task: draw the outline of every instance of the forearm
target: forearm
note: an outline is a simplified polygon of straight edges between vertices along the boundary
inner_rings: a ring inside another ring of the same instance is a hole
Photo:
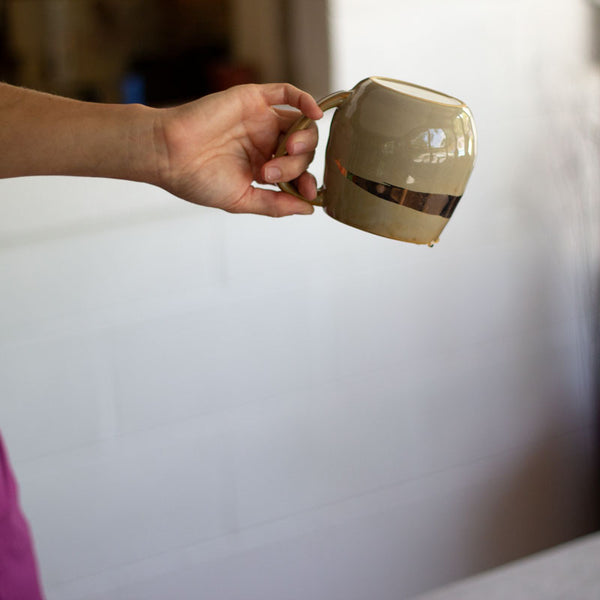
[[[145,106],[91,103],[78,101],[15,87],[0,82],[0,177],[11,177],[29,175],[73,175],[107,177],[158,183],[160,160],[155,116],[156,110]]]

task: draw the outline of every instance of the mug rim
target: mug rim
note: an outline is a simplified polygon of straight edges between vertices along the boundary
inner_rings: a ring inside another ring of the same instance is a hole
[[[388,77],[380,76],[372,76],[368,79],[381,86],[401,94],[409,96],[422,101],[435,103],[444,106],[456,108],[467,108],[466,103],[459,99],[450,95],[428,87]],[[442,97],[447,98],[453,102],[444,102],[440,100],[436,100],[431,98],[426,98],[412,94],[408,91],[395,89],[381,82],[388,82],[398,84],[412,88],[420,89]]]

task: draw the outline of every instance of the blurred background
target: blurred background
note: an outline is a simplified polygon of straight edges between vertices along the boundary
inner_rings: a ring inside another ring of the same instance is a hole
[[[0,0],[0,30],[2,34],[0,66],[2,78],[26,86],[87,100],[111,102],[139,102],[155,105],[178,103],[241,83],[312,78],[312,83],[326,90],[329,83],[328,35],[325,0],[304,2],[281,0],[117,0]]]
[[[470,104],[479,128],[479,158],[464,198],[435,249],[399,243],[345,227],[323,214],[274,220],[225,213],[186,204],[151,185],[61,176],[0,180],[0,426],[8,444],[35,537],[47,600],[190,599],[402,599],[598,530],[600,190],[600,7],[588,0],[234,0],[3,0],[0,4],[0,70],[4,80],[89,100],[169,105],[242,82],[289,80],[319,97],[375,74],[411,81],[455,95]],[[323,173],[323,148],[314,161],[314,173]],[[319,124],[323,143],[330,114]]]

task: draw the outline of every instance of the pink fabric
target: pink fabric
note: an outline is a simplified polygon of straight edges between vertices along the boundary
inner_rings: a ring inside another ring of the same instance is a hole
[[[29,527],[18,503],[18,490],[1,435],[0,436],[0,600],[43,600],[43,595],[41,590]]]

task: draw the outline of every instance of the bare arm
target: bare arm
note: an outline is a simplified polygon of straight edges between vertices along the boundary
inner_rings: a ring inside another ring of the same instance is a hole
[[[111,177],[146,181],[151,171],[152,150],[148,143],[152,138],[153,108],[131,105],[110,105],[82,102],[3,84],[0,84],[0,146],[2,150],[0,162],[0,176],[5,177],[28,175],[78,175]]]
[[[276,84],[239,86],[175,108],[156,109],[140,105],[101,104],[77,101],[0,83],[0,177],[31,175],[74,175],[108,177],[151,183],[191,202],[235,212],[252,212],[277,216],[313,212],[310,205],[287,194],[253,187],[252,182],[275,182],[297,179],[300,190],[306,197],[313,198],[316,192],[314,180],[306,171],[317,142],[316,128],[294,134],[288,141],[289,156],[272,159],[280,134],[288,128],[299,113],[273,108],[279,104],[290,104],[311,118],[318,119],[323,114],[311,96],[287,84]]]

